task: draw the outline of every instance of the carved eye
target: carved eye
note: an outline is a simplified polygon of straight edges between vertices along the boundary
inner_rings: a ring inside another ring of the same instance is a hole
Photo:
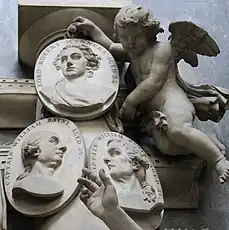
[[[71,53],[71,58],[74,60],[79,60],[81,58],[81,54],[77,53],[73,53],[72,55]]]
[[[52,136],[49,140],[49,142],[55,144],[55,145],[59,144],[59,138],[55,136]]]
[[[121,154],[120,150],[116,149],[111,149],[110,151],[110,155],[113,156],[120,155]]]

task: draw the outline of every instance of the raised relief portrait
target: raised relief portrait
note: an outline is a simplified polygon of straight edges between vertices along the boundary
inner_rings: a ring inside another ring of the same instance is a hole
[[[157,207],[163,208],[163,197],[160,183],[155,169],[145,152],[135,142],[123,135],[112,132],[105,132],[96,138],[92,144],[90,150],[90,155],[89,168],[97,175],[100,169],[104,169],[109,177],[117,192],[119,202],[121,207],[127,210],[142,212],[148,212]]]
[[[13,187],[12,193],[15,198],[19,195],[23,193],[31,196],[43,198],[47,198],[56,197],[62,195],[64,191],[63,187],[59,183],[52,179],[53,174],[54,174],[56,169],[62,164],[63,158],[67,148],[63,143],[57,133],[50,131],[44,130],[46,131],[35,132],[24,141],[21,148],[21,156],[23,164],[25,169],[23,173],[19,175]]]
[[[25,215],[36,217],[43,217],[51,215],[59,211],[70,203],[79,191],[80,186],[76,178],[82,177],[82,170],[85,165],[85,151],[84,142],[79,129],[73,122],[67,119],[59,117],[51,117],[45,119],[39,120],[29,126],[20,133],[14,141],[8,155],[4,172],[4,183],[7,197],[11,205],[18,211]]]
[[[47,98],[52,103],[57,106],[63,107],[67,107],[85,109],[90,110],[90,109],[102,107],[107,100],[116,92],[112,89],[105,86],[96,85],[89,82],[87,79],[93,77],[93,73],[99,68],[101,59],[98,55],[93,52],[91,48],[83,44],[81,45],[68,45],[64,47],[53,63],[57,70],[61,71],[64,78],[56,82],[55,88],[45,87],[40,91],[43,96]]]
[[[107,154],[104,158],[104,161],[107,166],[109,170],[109,174],[111,178],[113,184],[114,184],[119,197],[123,202],[131,200],[142,203],[142,197],[144,197],[144,201],[155,202],[156,197],[156,193],[154,188],[146,181],[146,170],[149,169],[149,164],[140,153],[136,152],[129,148],[126,143],[119,139],[112,139],[108,141],[106,150]]]
[[[54,112],[57,113],[61,110],[60,115],[67,115],[73,113],[74,118],[76,112],[77,113],[84,118],[83,114],[91,116],[103,110],[113,97],[115,99],[118,86],[118,72],[117,67],[112,57],[107,58],[105,57],[111,55],[97,44],[92,43],[80,43],[81,39],[75,39],[75,41],[71,42],[62,41],[61,47],[57,46],[58,51],[54,49],[48,53],[44,53],[46,59],[50,59],[49,62],[42,62],[37,60],[35,79],[42,79],[42,85],[37,82],[36,86],[42,101],[49,107],[53,107]],[[113,81],[113,77],[115,77],[116,81]],[[42,58],[42,53],[39,57]]]

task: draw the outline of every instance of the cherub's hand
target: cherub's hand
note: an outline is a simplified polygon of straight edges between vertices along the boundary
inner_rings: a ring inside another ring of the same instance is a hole
[[[120,116],[121,120],[123,118],[130,120],[133,120],[135,118],[136,112],[136,107],[126,99],[122,105],[122,106],[120,110]]]
[[[74,24],[70,24],[67,29],[66,33],[65,34],[65,38],[76,38],[77,36],[77,31],[78,31],[76,26]]]
[[[80,16],[76,18],[75,18],[68,28],[65,36],[67,38],[72,38],[76,37],[76,33],[79,32],[81,32],[83,35],[92,37],[92,33],[97,26],[90,20],[86,18]]]
[[[115,189],[111,182],[109,177],[107,177],[104,170],[102,168],[99,172],[99,178],[90,171],[89,169],[85,168],[83,172],[86,178],[82,178],[82,177],[78,179],[78,183],[82,185],[81,193],[80,197],[83,202],[94,215],[102,219],[104,219],[108,214],[110,215],[112,211],[119,207],[117,194]]]

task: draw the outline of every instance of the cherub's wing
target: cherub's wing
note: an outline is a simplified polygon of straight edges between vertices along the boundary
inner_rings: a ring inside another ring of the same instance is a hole
[[[197,66],[198,64],[197,54],[205,55],[208,56],[212,57],[213,56],[217,56],[220,52],[220,50],[218,46],[214,40],[210,36],[207,31],[203,29],[191,22],[185,21],[177,21],[179,22],[174,22],[169,25],[169,30],[171,33],[169,39],[171,43],[177,50],[179,54],[180,58],[182,58],[187,62],[193,66]]]

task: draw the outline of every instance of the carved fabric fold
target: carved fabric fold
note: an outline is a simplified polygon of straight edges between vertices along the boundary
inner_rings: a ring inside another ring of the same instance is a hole
[[[219,122],[221,120],[225,113],[225,111],[229,109],[229,90],[216,86],[208,84],[200,85],[194,85],[187,82],[183,79],[181,77],[178,73],[176,79],[178,84],[184,91],[194,106],[196,111],[196,115],[201,121],[205,121],[210,120],[215,122]]]

